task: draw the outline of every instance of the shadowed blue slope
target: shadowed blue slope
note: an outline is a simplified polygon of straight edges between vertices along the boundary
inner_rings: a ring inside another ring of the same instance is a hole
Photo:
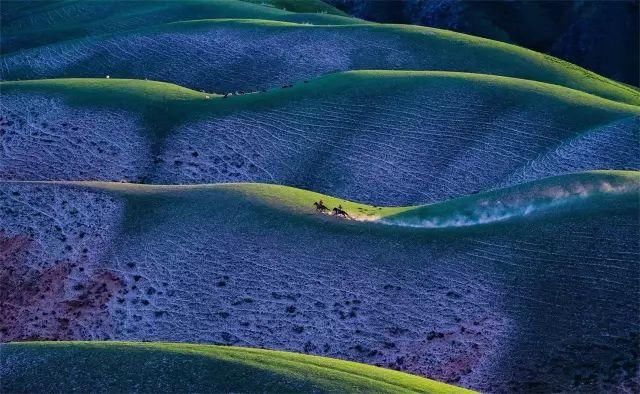
[[[463,389],[400,372],[335,359],[261,349],[173,343],[93,342],[46,342],[16,343],[0,345],[0,375],[3,381],[3,388],[11,392],[48,392],[93,391],[96,387],[109,392],[127,392],[135,389],[144,392],[260,392],[264,393],[301,392],[352,392],[449,394],[470,392]]]
[[[442,30],[412,26],[367,24],[338,26],[316,26],[272,21],[248,20],[212,20],[179,22],[140,30],[62,42],[4,55],[0,59],[0,77],[5,80],[71,77],[111,77],[161,80],[193,88],[216,92],[245,91],[277,87],[334,72],[365,69],[420,70],[438,70],[500,75],[556,84],[580,90],[603,97],[635,105],[640,104],[640,94],[638,90],[610,80],[555,58],[511,45]]]
[[[34,241],[16,256],[16,265],[37,274],[78,260],[85,273],[71,269],[66,300],[80,296],[83,290],[72,290],[88,276],[109,273],[123,282],[106,302],[87,308],[80,323],[66,327],[72,338],[103,338],[211,342],[301,351],[392,367],[485,391],[522,390],[563,391],[591,389],[606,391],[622,387],[632,388],[640,307],[636,296],[639,290],[638,174],[611,172],[560,177],[472,197],[423,208],[413,213],[422,217],[459,212],[467,213],[496,204],[531,199],[548,205],[543,209],[483,225],[428,229],[341,220],[314,213],[311,204],[291,205],[286,187],[276,193],[253,185],[173,186],[140,186],[121,184],[70,185],[66,184],[3,183],[0,195],[0,229],[5,237],[26,237]],[[57,321],[45,319],[22,335],[36,335],[56,330]],[[39,313],[36,304],[14,306],[26,316]],[[547,204],[567,190],[571,191],[568,204]],[[407,212],[385,220],[406,220]]]
[[[74,79],[2,83],[6,150],[0,152],[0,178],[18,180],[122,180],[168,184],[230,182],[264,182],[286,184],[375,204],[402,205],[427,203],[558,174],[595,169],[640,169],[638,108],[549,84],[485,75],[439,72],[360,71],[331,75],[286,89],[222,98],[156,82],[107,79]]]
[[[358,19],[340,15],[336,12],[326,13],[332,10],[325,4],[325,10],[313,6],[313,2],[297,0],[294,4],[307,5],[304,12],[297,12],[290,7],[286,10],[281,7],[276,7],[236,0],[197,0],[163,1],[152,0],[123,2],[110,0],[100,1],[34,1],[30,4],[24,1],[9,0],[2,3],[4,7],[0,12],[2,35],[0,39],[0,52],[4,54],[67,40],[127,31],[170,22],[189,20],[231,18],[259,19],[328,25],[368,23]]]

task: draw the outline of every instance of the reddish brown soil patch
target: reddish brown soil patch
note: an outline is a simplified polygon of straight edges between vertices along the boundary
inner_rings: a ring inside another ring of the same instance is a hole
[[[107,305],[113,295],[124,287],[123,281],[114,273],[106,271],[87,273],[80,263],[59,262],[45,269],[30,268],[27,263],[27,254],[31,241],[25,236],[8,237],[0,233],[0,341],[5,342],[9,341],[37,339],[62,340],[108,338],[113,328]],[[72,274],[83,279],[72,279]]]

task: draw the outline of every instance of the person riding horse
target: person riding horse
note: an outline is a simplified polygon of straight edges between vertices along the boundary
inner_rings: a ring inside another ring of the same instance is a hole
[[[341,205],[337,206],[339,207],[334,207],[332,211],[334,216],[341,216],[345,218],[354,219],[344,210],[343,209]]]
[[[314,206],[315,206],[317,211],[321,212],[325,213],[324,212],[328,211],[328,207],[325,205],[324,204],[322,200],[318,201],[320,202],[314,202]]]
[[[342,207],[340,204],[338,207],[334,207],[332,210],[332,215],[336,216],[345,217],[343,218],[353,219]],[[322,212],[320,213],[325,213],[329,210],[322,200],[318,201],[320,202],[315,202],[313,203],[317,211]]]

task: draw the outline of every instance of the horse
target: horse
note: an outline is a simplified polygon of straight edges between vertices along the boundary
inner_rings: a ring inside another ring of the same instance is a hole
[[[339,216],[350,219],[353,219],[348,213],[339,207],[334,207],[332,210],[334,216]]]
[[[314,206],[315,206],[317,211],[324,213],[324,212],[328,211],[328,207],[326,206],[321,202],[314,202]]]

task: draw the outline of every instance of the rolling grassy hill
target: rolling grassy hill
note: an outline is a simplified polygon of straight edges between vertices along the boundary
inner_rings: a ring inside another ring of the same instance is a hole
[[[82,343],[4,344],[0,347],[2,388],[17,391],[129,390],[154,391],[445,391],[457,389],[414,376],[338,360],[358,361],[488,392],[584,392],[637,391],[640,301],[640,226],[640,91],[552,57],[507,44],[437,29],[369,23],[349,17],[318,0],[197,0],[129,2],[89,1],[3,2],[0,12],[0,284],[0,342],[31,340],[117,340],[222,344],[236,347],[156,343]],[[318,213],[311,204],[321,198],[331,208],[342,204],[351,220]],[[276,349],[333,358],[251,349],[245,347]]]
[[[2,331],[5,341],[36,336],[43,339],[111,339],[204,342],[283,349],[377,364],[484,391],[519,390],[561,391],[632,386],[637,344],[638,289],[638,189],[640,185],[638,172],[599,172],[558,177],[424,207],[381,209],[278,186],[242,184],[163,186],[93,183],[3,183],[0,189],[0,229],[7,254],[3,268],[3,280],[17,290],[6,295]],[[361,220],[343,220],[315,213],[311,203],[321,197],[330,207],[339,203]],[[55,316],[42,316],[41,311],[56,311]]]
[[[349,70],[368,69],[440,70],[499,75],[550,83],[580,90],[606,98],[636,105],[640,103],[640,94],[637,89],[610,80],[560,60],[511,45],[442,30],[411,26],[367,24],[332,26],[321,26],[264,20],[224,20],[219,19],[171,23],[142,29],[61,42],[3,55],[0,59],[0,77],[5,80],[74,77],[103,77],[107,75],[120,78],[150,79],[175,83],[194,89],[220,93],[238,90],[251,91],[285,85],[329,73]]]
[[[551,0],[529,1],[524,0],[495,2],[473,1],[468,2],[452,1],[435,2],[423,1],[406,1],[399,4],[395,2],[356,0],[330,0],[328,2],[357,17],[377,22],[416,24],[440,28],[511,43],[558,57],[610,78],[636,86],[640,84],[638,72],[640,51],[638,15],[640,4],[632,1],[601,2],[595,1],[557,1]]]
[[[3,390],[10,392],[52,392],[87,391],[129,392],[133,390],[143,392],[188,391],[193,392],[350,392],[403,393],[463,393],[471,391],[403,373],[335,359],[259,349],[168,343],[102,342],[46,342],[42,343],[17,343],[0,345],[0,376]]]
[[[125,5],[121,2],[53,1],[36,1],[24,8],[24,1],[3,1],[2,24],[1,53],[6,54],[55,42],[135,29],[142,27],[184,20],[241,18],[273,20],[331,25],[367,23],[358,19],[346,17],[339,11],[319,1],[304,1],[282,2],[267,6],[266,2],[259,4],[237,0],[198,0],[176,1],[151,1],[131,2]]]
[[[277,182],[371,203],[400,205],[430,202],[559,174],[594,169],[640,169],[638,144],[638,108],[555,85],[488,75],[439,72],[362,71],[331,75],[289,88],[225,98],[159,82],[106,79],[74,79],[2,82],[5,143],[6,149],[0,156],[0,173],[3,179],[28,180],[127,180],[166,184],[228,182]]]
[[[301,13],[321,13],[342,16],[347,16],[347,14],[326,2],[319,0],[305,0],[301,1],[297,0],[242,0],[251,3],[265,5],[285,10]]]
[[[378,22],[416,24],[451,30],[510,43],[558,57],[615,80],[639,86],[639,24],[637,20],[640,4],[632,1],[605,2],[591,1],[559,1],[549,0],[529,1],[525,0],[511,1],[445,1],[441,2],[417,1],[394,2],[359,0],[329,0],[328,2],[357,17]]]
[[[424,228],[455,228],[522,219],[527,216],[554,212],[558,213],[568,209],[573,211],[606,210],[609,206],[603,202],[612,197],[616,202],[614,208],[633,207],[636,194],[640,187],[640,171],[594,171],[547,178],[502,189],[471,195],[434,204],[397,207],[372,206],[310,191],[281,185],[252,183],[234,183],[203,185],[148,185],[96,182],[62,182],[62,184],[76,184],[100,190],[107,190],[138,197],[153,196],[159,194],[170,194],[219,192],[237,194],[237,198],[248,199],[281,211],[306,215],[315,211],[312,202],[322,200],[330,208],[341,205],[355,222],[371,222],[404,227]],[[323,215],[314,215],[314,219],[324,219]]]

